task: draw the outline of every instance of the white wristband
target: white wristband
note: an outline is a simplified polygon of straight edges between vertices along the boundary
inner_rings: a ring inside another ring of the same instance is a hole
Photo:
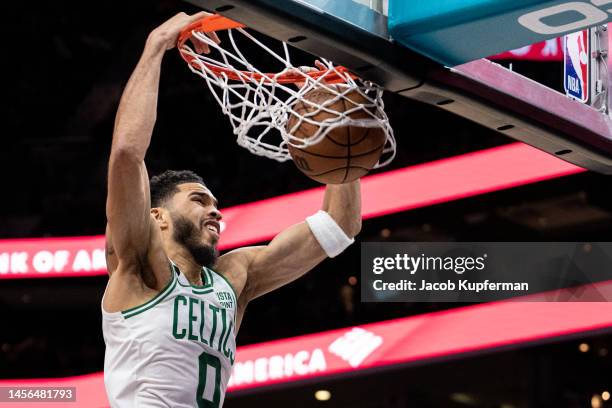
[[[330,258],[333,258],[341,253],[354,242],[354,238],[349,238],[330,215],[326,212],[321,210],[313,215],[306,218],[306,220],[313,234],[323,249]]]

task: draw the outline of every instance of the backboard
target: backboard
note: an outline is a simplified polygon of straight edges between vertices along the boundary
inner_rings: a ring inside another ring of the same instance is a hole
[[[448,2],[379,0],[187,0],[192,4],[207,10],[222,14],[259,32],[347,67],[361,77],[374,81],[389,91],[454,113],[507,136],[526,143],[579,166],[612,175],[612,122],[607,114],[573,100],[558,92],[487,60],[480,59],[450,67],[466,58],[482,58],[493,49],[497,52],[527,44],[520,42],[542,40],[608,21],[610,16],[587,1],[583,4],[532,0],[507,1],[467,0]],[[400,8],[412,10],[404,24],[398,24],[396,16],[387,16]],[[486,45],[464,46],[475,38],[490,35]],[[467,21],[465,15],[482,16],[476,21]],[[524,35],[507,36],[514,31],[528,33]],[[472,22],[475,28],[474,32],[465,29]],[[500,43],[491,45],[497,39]]]

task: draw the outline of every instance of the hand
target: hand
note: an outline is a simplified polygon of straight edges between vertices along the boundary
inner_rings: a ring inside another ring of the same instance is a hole
[[[322,70],[326,70],[328,68],[324,63],[319,60],[315,60],[315,66],[317,67],[303,66],[296,68],[303,73],[306,73],[314,71]],[[296,82],[295,84],[300,90],[306,83],[306,81],[299,81],[301,82]],[[324,79],[321,83],[325,83]]]
[[[164,50],[169,50],[175,47],[179,36],[181,32],[186,26],[207,16],[212,14],[205,12],[200,12],[190,16],[183,12],[177,14],[152,31],[148,40],[157,46],[163,47]],[[208,53],[209,49],[208,45],[192,37],[191,40],[198,53]],[[221,42],[215,33],[212,32],[207,34],[211,39],[217,43]]]

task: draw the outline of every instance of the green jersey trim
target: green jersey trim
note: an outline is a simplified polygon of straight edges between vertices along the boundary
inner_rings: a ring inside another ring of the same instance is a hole
[[[151,308],[159,303],[169,295],[172,291],[178,282],[178,278],[172,269],[172,278],[170,282],[166,286],[166,287],[150,300],[143,304],[139,306],[134,307],[121,312],[125,319],[132,317],[145,311]]]
[[[209,288],[211,289],[201,290],[192,289],[192,293],[197,294],[206,294],[214,292],[214,290],[213,288]]]
[[[194,290],[194,294],[198,290],[202,290],[209,289],[213,287],[213,283],[212,278],[207,272],[205,267],[202,267],[200,272],[202,281],[205,285],[194,285],[189,282],[188,281],[188,285],[184,284],[179,280],[178,284],[183,287],[190,287]],[[172,261],[171,265],[175,274],[179,274],[180,270],[177,265],[176,266]]]

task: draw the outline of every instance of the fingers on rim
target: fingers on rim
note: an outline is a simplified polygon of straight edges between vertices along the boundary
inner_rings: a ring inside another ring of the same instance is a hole
[[[327,66],[321,61],[317,59],[316,61],[315,59],[315,66],[322,70],[327,69]]]
[[[204,42],[203,42],[196,38],[192,37],[191,36],[191,41],[197,53],[203,53],[208,54],[210,51],[209,45]]]
[[[217,44],[221,44],[219,43],[221,42],[219,38],[215,32],[211,32],[206,34]]]

